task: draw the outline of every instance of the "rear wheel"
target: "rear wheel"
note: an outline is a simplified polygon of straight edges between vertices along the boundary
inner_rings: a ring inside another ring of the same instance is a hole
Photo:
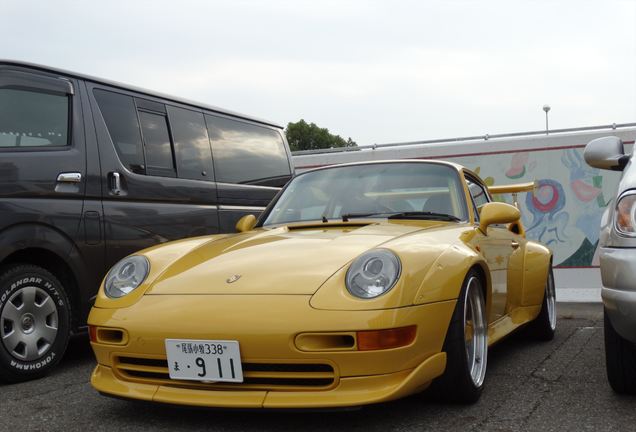
[[[466,277],[447,333],[443,348],[447,355],[447,363],[445,373],[436,380],[432,389],[437,392],[448,402],[463,403],[473,403],[478,400],[483,389],[486,371],[488,350],[487,335],[488,326],[487,321],[483,284],[479,274],[472,269]]]
[[[622,394],[636,394],[636,345],[620,336],[613,327],[606,311],[604,309],[604,334],[605,344],[606,366],[607,375],[610,385],[615,392]]]
[[[44,376],[61,360],[69,339],[70,325],[70,309],[68,300],[62,285],[54,275],[39,266],[24,264],[7,267],[0,275],[0,379],[10,382],[20,382]]]
[[[553,339],[555,334],[557,321],[556,308],[556,292],[552,267],[550,266],[546,282],[544,297],[541,310],[539,314],[528,326],[528,333],[531,337],[539,340],[548,341]]]

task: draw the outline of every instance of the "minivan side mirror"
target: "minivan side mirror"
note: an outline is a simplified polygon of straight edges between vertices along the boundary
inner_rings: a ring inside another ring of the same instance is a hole
[[[256,224],[257,220],[255,216],[251,214],[247,214],[249,215],[245,215],[239,219],[235,226],[237,232],[244,232],[252,230]]]
[[[586,145],[584,152],[584,158],[587,164],[593,167],[607,170],[622,171],[629,160],[629,155],[625,155],[623,143],[620,138],[613,136],[598,138],[591,141]]]
[[[480,216],[480,223],[479,228],[485,235],[488,226],[494,224],[504,224],[518,221],[520,218],[520,212],[516,207],[509,204],[497,202],[492,202],[485,204],[481,207]]]

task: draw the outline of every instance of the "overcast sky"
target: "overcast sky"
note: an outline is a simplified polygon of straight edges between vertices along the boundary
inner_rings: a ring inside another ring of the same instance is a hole
[[[0,58],[25,60],[94,75],[192,99],[282,123],[304,119],[364,145],[378,143],[534,130],[544,128],[543,104],[551,104],[550,127],[560,128],[636,121],[636,1],[376,1],[316,0],[218,1],[162,0],[142,1],[0,0]]]

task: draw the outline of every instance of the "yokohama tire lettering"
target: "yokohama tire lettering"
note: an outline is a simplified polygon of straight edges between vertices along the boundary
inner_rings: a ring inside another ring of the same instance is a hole
[[[11,360],[11,366],[15,368],[15,369],[27,371],[34,370],[38,370],[45,366],[49,363],[55,358],[56,354],[52,351],[47,357],[35,363],[31,364],[27,364],[16,362],[15,360]]]

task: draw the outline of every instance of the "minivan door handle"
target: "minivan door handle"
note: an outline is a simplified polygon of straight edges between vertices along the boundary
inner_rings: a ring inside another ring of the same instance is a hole
[[[121,186],[121,181],[120,174],[117,172],[112,172],[110,173],[109,174],[109,185],[111,192],[115,195],[120,195],[122,191]]]
[[[57,178],[57,182],[60,183],[80,183],[82,178],[82,177],[81,173],[77,172],[69,172],[65,173],[60,173]]]

